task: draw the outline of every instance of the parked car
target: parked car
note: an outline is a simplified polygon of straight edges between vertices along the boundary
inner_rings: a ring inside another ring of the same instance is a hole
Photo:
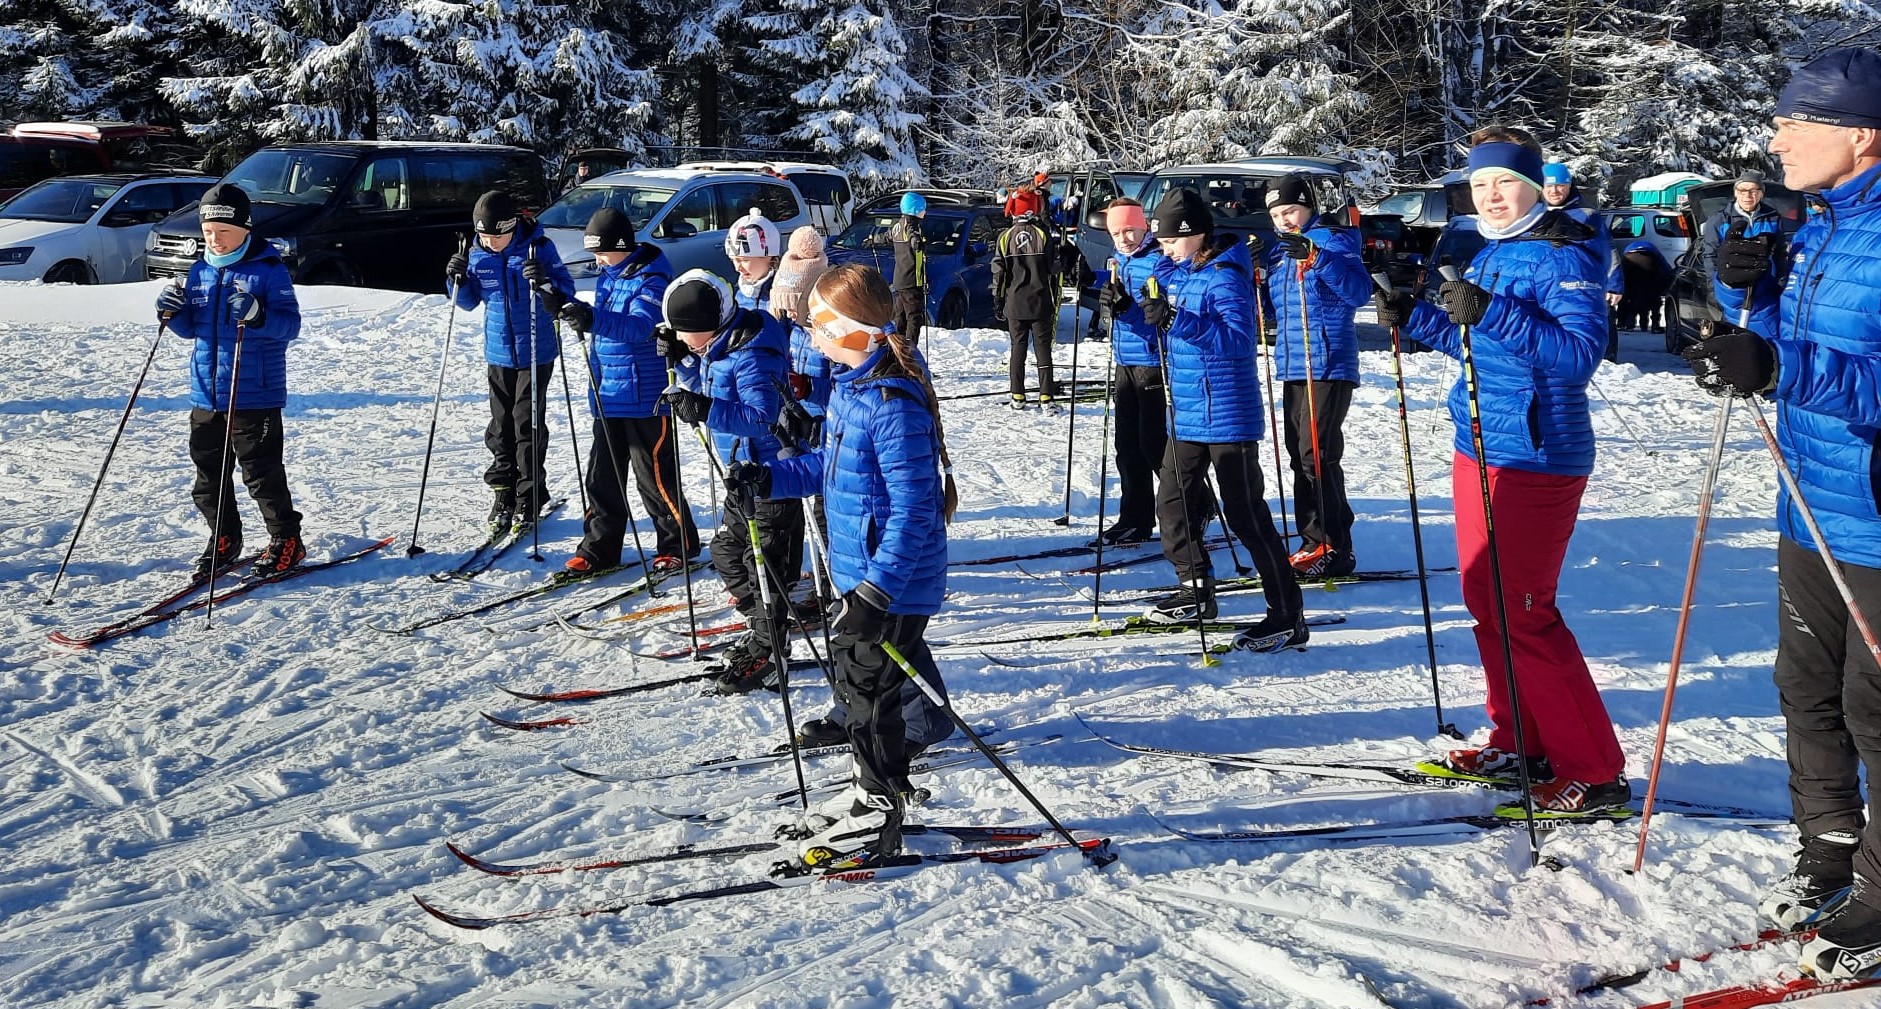
[[[168,173],[119,173],[59,177],[43,180],[0,205],[0,280],[42,280],[47,283],[118,283],[145,279],[145,243],[152,226],[185,204],[193,203],[215,181],[214,177]]]
[[[733,271],[723,249],[725,234],[734,222],[756,207],[778,227],[783,237],[812,221],[797,188],[778,177],[756,173],[693,168],[617,171],[569,191],[541,214],[539,220],[576,280],[592,279],[597,273],[592,254],[583,249],[583,232],[591,215],[605,206],[621,211],[633,221],[636,237],[661,247],[677,272],[698,268],[729,278]]]
[[[1721,319],[1722,313],[1715,299],[1712,277],[1705,267],[1702,246],[1704,224],[1734,199],[1734,181],[1717,181],[1697,186],[1686,192],[1686,202],[1678,211],[1685,233],[1691,237],[1688,248],[1673,260],[1674,273],[1666,296],[1666,350],[1677,354],[1697,338],[1697,326],[1704,321]],[[1807,219],[1803,195],[1773,182],[1765,182],[1763,201],[1779,211],[1784,232],[1793,233]]]
[[[721,172],[744,172],[779,176],[795,186],[808,209],[813,225],[826,236],[841,233],[854,217],[855,197],[847,173],[832,166],[790,161],[747,162],[743,161],[701,161],[682,164],[676,170],[697,170]]]
[[[997,236],[1007,225],[1002,208],[991,192],[923,190],[929,205],[922,223],[923,248],[927,258],[927,316],[940,328],[994,327],[991,270]],[[854,223],[827,246],[831,265],[857,261],[874,266],[892,281],[894,273],[894,255],[887,233],[899,218],[899,192],[873,202],[860,213]]]
[[[169,128],[110,121],[72,121],[19,123],[0,139],[0,201],[45,178],[107,171],[134,172],[168,169],[190,171],[200,167],[201,152]]]
[[[1644,240],[1652,244],[1668,263],[1675,263],[1691,246],[1691,235],[1680,212],[1671,208],[1648,207],[1601,208],[1596,214],[1605,219],[1615,250],[1623,250],[1635,241]]]
[[[75,139],[32,136],[0,136],[0,200],[8,199],[44,179],[76,174],[107,171],[112,167],[109,158],[97,144]]]
[[[1413,282],[1422,263],[1423,257],[1407,251],[1408,231],[1401,217],[1387,213],[1361,213],[1360,218],[1362,254],[1368,273],[1385,273],[1394,285],[1404,286]]]
[[[524,208],[534,210],[547,201],[541,158],[524,148],[478,144],[345,141],[295,144],[263,148],[242,161],[221,181],[239,185],[253,202],[254,233],[276,247],[297,283],[359,286],[433,292],[444,290],[443,265],[469,234],[472,208],[483,191],[500,188],[513,193]],[[201,230],[193,202],[153,228],[147,244],[147,274],[154,279],[184,275],[201,254]]]
[[[1138,198],[1144,186],[1154,173],[1150,172],[1126,171],[1117,171],[1109,173],[1118,191],[1118,195],[1133,198]]]
[[[1418,286],[1433,286],[1440,282],[1440,269],[1447,265],[1454,266],[1459,273],[1466,269],[1487,242],[1478,230],[1475,215],[1453,215],[1441,232],[1417,280]]]

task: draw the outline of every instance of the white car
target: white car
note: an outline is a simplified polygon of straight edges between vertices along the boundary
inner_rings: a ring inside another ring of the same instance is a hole
[[[154,224],[196,199],[218,180],[211,176],[149,173],[125,173],[57,177],[41,181],[0,205],[0,280],[57,283],[118,283],[144,280],[145,239]]]

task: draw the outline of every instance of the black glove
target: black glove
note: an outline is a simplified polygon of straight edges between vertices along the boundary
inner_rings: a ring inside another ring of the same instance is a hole
[[[1740,236],[1730,238],[1719,245],[1716,259],[1718,280],[1731,289],[1744,290],[1753,287],[1769,273],[1774,236],[1769,233],[1748,238]]]
[[[653,332],[656,352],[662,357],[672,362],[680,362],[693,355],[692,349],[680,339],[670,325],[662,323],[655,326]]]
[[[1416,302],[1415,296],[1411,292],[1397,289],[1376,291],[1374,302],[1376,306],[1378,324],[1390,327],[1401,327],[1410,321]]]
[[[1113,318],[1117,315],[1128,312],[1136,303],[1124,286],[1119,276],[1113,273],[1108,283],[1100,290],[1099,303],[1101,309],[1111,314]]]
[[[540,298],[543,306],[550,315],[558,315],[567,299],[554,287],[545,264],[540,260],[532,258],[525,261],[520,272],[529,286]]]
[[[1311,264],[1316,252],[1316,244],[1303,233],[1282,232],[1277,234],[1277,241],[1286,256],[1296,261]]]
[[[772,484],[772,476],[769,467],[759,463],[745,461],[732,464],[725,476],[728,504],[745,516],[754,514],[756,501],[769,495]]]
[[[1454,280],[1443,282],[1438,291],[1439,303],[1452,322],[1458,325],[1474,326],[1478,324],[1486,313],[1493,296],[1490,292],[1466,280]]]
[[[586,334],[592,330],[594,317],[593,310],[589,305],[577,299],[571,299],[563,305],[558,315],[578,333]]]
[[[1681,354],[1691,366],[1700,387],[1715,396],[1747,397],[1774,389],[1777,377],[1777,363],[1772,345],[1755,333],[1725,322],[1714,323],[1711,335],[1686,348]]]
[[[468,256],[466,252],[460,251],[453,255],[447,263],[445,270],[447,282],[456,288],[460,288],[470,282]]]
[[[794,400],[785,400],[777,420],[773,425],[773,431],[782,443],[807,448],[814,445],[822,424],[822,418],[812,415],[801,403]]]
[[[257,298],[249,292],[238,290],[229,295],[227,301],[231,319],[245,326],[259,326],[263,324],[263,307]]]
[[[1175,320],[1177,312],[1168,299],[1160,294],[1148,296],[1138,302],[1146,319],[1158,333],[1166,333]]]
[[[712,402],[710,397],[684,389],[677,389],[664,394],[664,398],[676,418],[689,425],[708,424]]]
[[[166,285],[160,292],[156,300],[156,309],[161,315],[168,316],[173,315],[189,307],[187,290],[183,287],[178,285]]]
[[[1003,324],[1007,322],[1007,319],[1003,309],[1003,298],[996,298],[995,304],[992,313],[996,322]]]
[[[842,595],[838,612],[832,624],[832,629],[839,635],[847,635],[866,643],[874,644],[882,642],[887,630],[888,614],[885,606],[878,605],[868,597],[880,593],[868,591],[873,587],[865,584]]]

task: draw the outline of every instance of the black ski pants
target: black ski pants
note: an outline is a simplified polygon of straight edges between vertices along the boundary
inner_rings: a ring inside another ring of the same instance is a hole
[[[300,535],[302,515],[294,510],[283,464],[284,441],[281,409],[236,410],[231,413],[191,408],[188,449],[195,471],[192,492],[193,502],[216,535],[241,536],[242,522],[234,499],[231,460],[239,462],[243,480],[262,515],[271,539]]]
[[[894,306],[893,323],[897,332],[910,342],[918,344],[923,334],[923,328],[926,324],[925,292],[924,288],[908,288],[893,291]]]
[[[1124,527],[1153,528],[1156,516],[1155,473],[1163,458],[1167,438],[1165,389],[1161,369],[1155,366],[1119,366],[1116,371],[1114,395],[1115,448],[1120,495],[1117,524]]]
[[[491,365],[487,367],[491,416],[484,438],[493,459],[484,476],[485,483],[496,489],[510,488],[519,512],[530,513],[529,505],[533,499],[535,513],[539,513],[549,500],[546,488],[547,384],[555,371],[553,360],[536,365],[532,382],[530,370]]]
[[[1054,382],[1052,351],[1055,332],[1055,319],[1026,320],[1014,318],[1008,322],[1010,340],[1009,373],[1009,392],[1016,397],[1025,395],[1025,357],[1028,341],[1031,346],[1039,375],[1039,388],[1041,395],[1058,396],[1060,392]]]
[[[1293,477],[1295,521],[1302,535],[1301,549],[1324,543],[1347,555],[1352,551],[1351,531],[1355,517],[1348,503],[1342,463],[1344,446],[1343,427],[1357,385],[1348,381],[1313,381],[1310,403],[1306,381],[1284,382],[1285,442]]]
[[[712,563],[756,640],[768,647],[787,640],[786,610],[790,591],[799,578],[803,557],[804,523],[802,500],[798,499],[758,500],[754,506],[766,564],[785,584],[771,584],[772,607],[765,612],[758,578],[769,577],[755,563],[750,538],[748,516],[738,502],[727,497],[722,525],[711,545]]]
[[[860,784],[869,793],[890,795],[909,791],[909,744],[903,710],[903,686],[911,681],[904,670],[889,656],[881,644],[868,643],[848,634],[837,634],[832,643],[836,673],[835,693],[839,702],[846,708],[848,733],[855,754]],[[934,657],[922,637],[930,617],[923,615],[890,616],[884,636],[942,697],[946,696]]]
[[[1868,880],[1881,881],[1881,822],[1874,796],[1881,774],[1881,674],[1819,555],[1784,536],[1778,546],[1779,632],[1774,678],[1786,727],[1793,817],[1804,839],[1838,828],[1859,832],[1863,837],[1854,869]],[[1863,613],[1873,622],[1881,613],[1881,570],[1842,563],[1843,572]],[[1864,802],[1859,777],[1866,767],[1869,796]]]
[[[1302,596],[1284,546],[1264,497],[1257,442],[1199,443],[1170,438],[1167,443],[1159,479],[1157,510],[1163,551],[1182,583],[1213,583],[1212,562],[1205,545],[1208,520],[1216,505],[1207,474],[1212,465],[1221,491],[1220,507],[1231,533],[1246,546],[1259,573],[1269,613],[1283,618],[1302,612]]]
[[[629,469],[642,503],[655,528],[655,554],[690,560],[700,551],[700,541],[689,508],[681,509],[676,489],[678,477],[674,427],[670,417],[658,416],[649,418],[595,418],[586,484],[589,505],[581,551],[602,566],[619,564],[633,515],[624,493]]]

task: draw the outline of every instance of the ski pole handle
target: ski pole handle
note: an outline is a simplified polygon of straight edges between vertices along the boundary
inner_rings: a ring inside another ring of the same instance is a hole
[[[1462,279],[1460,273],[1454,265],[1446,263],[1439,267],[1439,274],[1446,281],[1454,282]]]

